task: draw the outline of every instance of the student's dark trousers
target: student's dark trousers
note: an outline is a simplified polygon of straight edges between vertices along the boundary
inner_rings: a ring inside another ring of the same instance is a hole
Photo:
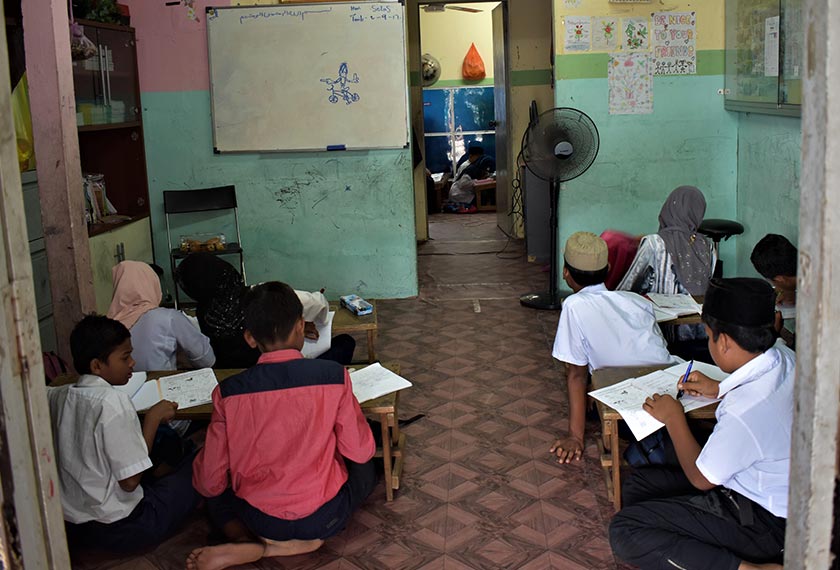
[[[81,524],[65,523],[69,542],[73,547],[92,548],[122,553],[128,553],[146,550],[159,544],[177,532],[182,524],[196,507],[200,498],[192,485],[192,464],[195,454],[191,454],[188,458],[184,459],[175,472],[142,485],[144,497],[127,518],[108,524],[93,521]]]
[[[326,539],[339,533],[346,525],[352,515],[372,492],[376,484],[376,474],[373,460],[360,464],[345,459],[348,472],[348,478],[335,497],[323,505],[313,513],[301,519],[287,520],[274,517],[261,511],[244,500],[236,496],[230,488],[218,497],[207,500],[208,513],[215,526],[220,529],[227,523],[237,518],[243,522],[248,529],[258,537],[277,541]]]
[[[719,487],[707,492],[698,491],[689,481],[681,469],[669,467],[647,467],[635,471],[622,488],[625,507],[613,518],[610,527],[610,541],[616,556],[645,570],[736,570],[742,560],[757,563],[781,562],[785,531],[785,519],[775,516],[756,503],[732,491]]]

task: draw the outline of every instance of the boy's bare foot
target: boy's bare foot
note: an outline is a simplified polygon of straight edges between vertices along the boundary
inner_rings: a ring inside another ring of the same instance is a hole
[[[230,543],[217,546],[206,547],[195,549],[188,557],[186,561],[186,570],[222,570],[229,567],[256,561],[262,558],[266,549],[265,545],[261,543]]]
[[[783,565],[774,563],[764,564],[758,564],[742,561],[739,566],[737,570],[783,570]]]
[[[311,540],[299,540],[275,541],[264,539],[265,543],[265,551],[262,557],[269,557],[292,556],[313,552],[322,546],[324,541],[319,539]]]

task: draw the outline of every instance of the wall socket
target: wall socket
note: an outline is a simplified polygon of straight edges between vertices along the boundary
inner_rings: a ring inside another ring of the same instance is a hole
[[[717,91],[718,95],[729,95],[731,94],[731,90],[729,89],[718,89]]]

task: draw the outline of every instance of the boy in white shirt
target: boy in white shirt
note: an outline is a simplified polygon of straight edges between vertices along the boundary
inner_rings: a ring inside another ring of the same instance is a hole
[[[193,455],[182,461],[171,475],[152,481],[141,480],[152,465],[149,455],[159,426],[173,418],[178,404],[163,400],[146,412],[142,425],[128,394],[114,388],[125,384],[131,376],[134,364],[130,333],[122,323],[103,316],[90,315],[81,320],[71,333],[70,341],[75,369],[82,375],[74,385],[47,389],[64,515],[69,542],[73,547],[92,547],[119,552],[142,550],[154,546],[173,534],[197,504],[199,497],[191,485]]]
[[[564,255],[563,279],[575,293],[564,301],[559,320],[552,356],[566,365],[569,406],[569,434],[564,438],[559,438],[549,452],[557,455],[559,464],[581,459],[584,446],[586,400],[590,371],[606,367],[656,365],[678,362],[669,352],[654,315],[651,303],[635,293],[620,291],[609,291],[603,284],[609,270],[607,244],[603,239],[590,232],[577,232],[567,239]]]
[[[722,398],[716,413],[717,423],[711,436],[702,448],[689,430],[682,405],[669,395],[649,397],[644,407],[653,416],[665,424],[679,460],[680,468],[662,466],[639,469],[626,482],[623,493],[625,506],[614,518],[610,527],[611,544],[617,556],[644,569],[743,570],[762,568],[781,569],[787,512],[795,366],[795,354],[779,343],[773,323],[775,299],[772,288],[759,278],[713,279],[704,299],[703,318],[709,339],[709,349],[716,364],[731,376],[719,383],[695,371],[677,386],[688,394]]]

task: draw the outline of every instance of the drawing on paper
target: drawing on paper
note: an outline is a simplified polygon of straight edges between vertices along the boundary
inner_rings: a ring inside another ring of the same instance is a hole
[[[623,20],[624,30],[624,47],[630,50],[645,50],[649,49],[649,27],[647,18],[626,18]]]
[[[327,90],[329,94],[329,102],[335,104],[342,100],[348,105],[352,104],[360,100],[360,96],[356,93],[351,91],[350,84],[356,84],[361,83],[358,74],[354,73],[351,78],[349,75],[349,69],[347,63],[343,62],[339,67],[338,76],[336,79],[328,78],[322,78],[320,81],[327,84]]]
[[[591,25],[592,33],[592,39],[591,46],[593,51],[615,51],[619,49],[619,41],[620,35],[618,29],[616,18],[606,17],[592,17]]]
[[[649,114],[653,112],[653,86],[651,58],[648,54],[638,53],[613,53],[610,57],[608,72],[609,94],[609,114]]]
[[[652,14],[653,20],[652,38],[653,42],[654,66],[654,75],[687,75],[696,73],[696,18],[694,12],[664,12]]]
[[[565,29],[566,33],[564,46],[566,51],[586,51],[590,49],[591,21],[589,17],[579,17],[567,16],[565,19]]]

